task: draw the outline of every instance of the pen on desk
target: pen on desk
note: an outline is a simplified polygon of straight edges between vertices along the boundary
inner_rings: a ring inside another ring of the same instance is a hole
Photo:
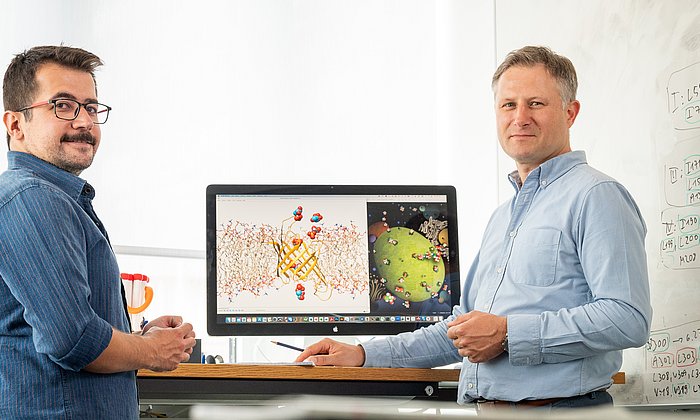
[[[294,346],[284,343],[276,341],[273,341],[271,340],[272,343],[276,345],[284,347],[301,352],[305,351],[304,350],[304,349]]]

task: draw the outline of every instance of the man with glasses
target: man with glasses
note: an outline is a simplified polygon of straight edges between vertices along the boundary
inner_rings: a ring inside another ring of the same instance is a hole
[[[103,63],[97,56],[81,49],[62,46],[34,47],[14,57],[6,72],[3,83],[4,115],[8,146],[8,170],[0,175],[0,386],[0,418],[138,418],[138,405],[135,374],[136,369],[172,370],[188,358],[195,343],[192,327],[177,316],[163,316],[145,325],[139,334],[131,334],[117,262],[110,246],[106,230],[93,210],[94,189],[78,175],[92,163],[101,139],[100,125],[107,121],[111,108],[98,102],[93,70]]]

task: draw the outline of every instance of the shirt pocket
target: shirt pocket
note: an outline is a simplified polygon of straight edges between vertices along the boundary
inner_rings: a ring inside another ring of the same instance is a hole
[[[553,284],[556,278],[556,272],[560,243],[562,234],[560,230],[545,228],[519,231],[515,239],[513,251],[509,263],[510,277],[514,283],[536,286],[548,286]]]

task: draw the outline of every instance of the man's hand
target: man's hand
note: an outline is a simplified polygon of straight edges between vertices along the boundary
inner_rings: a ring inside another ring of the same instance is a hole
[[[476,311],[473,311],[459,316],[448,324],[447,337],[453,341],[453,345],[459,349],[460,356],[467,357],[471,363],[481,363],[486,362],[498,356],[503,352],[502,343],[506,335],[507,329],[507,318],[487,313]]]
[[[294,362],[311,361],[318,365],[329,365],[358,367],[364,365],[365,357],[364,349],[358,345],[351,345],[343,343],[327,338],[326,338],[306,348]]]
[[[83,368],[87,371],[95,373],[115,373],[146,368],[156,371],[174,370],[182,362],[188,360],[195,344],[195,335],[192,325],[188,323],[182,323],[181,317],[162,317],[152,321],[145,329],[143,335],[126,333],[117,330],[112,327],[112,336],[108,346],[96,359]]]
[[[170,328],[178,327],[182,324],[183,320],[181,316],[161,316],[147,323],[142,329],[141,333],[143,334],[147,332],[151,327]]]
[[[152,357],[148,364],[149,369],[155,371],[167,371],[174,370],[180,363],[188,360],[195,344],[195,336],[192,325],[188,323],[182,323],[180,318],[180,325],[175,327],[168,326],[162,327],[155,325],[145,326],[149,328],[144,328],[143,338],[148,341],[151,351]],[[168,323],[180,317],[171,317],[164,325],[172,325]],[[157,325],[157,319],[152,322]]]

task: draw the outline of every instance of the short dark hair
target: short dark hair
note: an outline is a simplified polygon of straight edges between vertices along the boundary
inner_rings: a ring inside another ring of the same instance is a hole
[[[495,72],[492,79],[492,88],[494,92],[499,79],[505,71],[512,67],[521,66],[532,67],[541,63],[551,76],[555,78],[559,86],[564,108],[572,101],[576,100],[576,93],[578,85],[576,71],[572,62],[567,58],[561,55],[554,53],[551,49],[541,46],[527,46],[510,52]]]
[[[102,60],[94,54],[82,49],[60,45],[62,46],[37,46],[15,55],[5,73],[3,83],[3,94],[4,110],[15,111],[30,105],[38,88],[36,78],[36,72],[41,65],[48,63],[53,63],[73,69],[88,72],[95,82],[94,70],[103,64]],[[25,110],[25,117],[31,120],[31,110]],[[9,149],[10,137],[8,133],[7,141]]]

